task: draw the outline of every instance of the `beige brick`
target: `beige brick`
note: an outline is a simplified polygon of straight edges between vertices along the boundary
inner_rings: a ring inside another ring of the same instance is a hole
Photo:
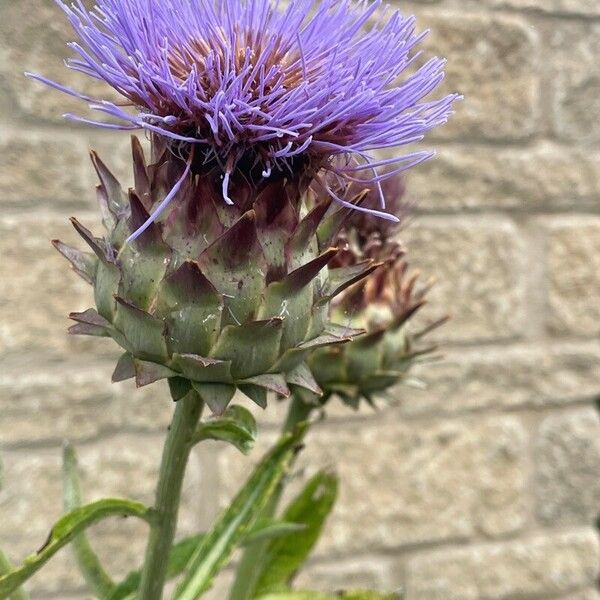
[[[593,583],[598,572],[599,548],[597,534],[591,529],[582,529],[563,533],[549,533],[513,542],[468,547],[455,547],[421,554],[408,561],[407,572],[407,600],[499,600],[517,597],[533,597],[546,598],[553,594],[570,591]]]
[[[589,16],[600,15],[600,7],[595,0],[486,0],[487,3],[495,7],[505,7],[526,10],[534,10],[546,13],[553,13],[575,15]]]
[[[600,362],[600,344],[593,342],[584,344],[522,345],[510,348],[500,347],[485,347],[471,350],[463,349],[444,349],[444,357],[438,363],[422,365],[413,371],[413,377],[425,383],[425,390],[403,385],[395,389],[391,396],[398,402],[401,415],[408,416],[448,413],[504,407],[508,408],[548,406],[558,406],[587,399],[592,400],[600,391],[600,382],[598,378],[598,366]]]
[[[585,590],[584,590],[570,594],[564,597],[564,600],[600,600],[600,591],[596,588],[590,588]]]
[[[50,239],[57,238],[82,248],[86,245],[77,236],[66,218],[46,215],[40,212],[33,218],[29,216],[18,217],[9,215],[0,217],[0,307],[3,317],[0,326],[0,362],[7,369],[15,369],[22,374],[32,368],[37,369],[40,362],[47,362],[77,357],[78,365],[82,368],[98,356],[113,358],[119,354],[116,346],[112,340],[69,336],[66,331],[69,324],[67,316],[71,311],[85,310],[93,305],[93,296],[91,287],[71,271],[69,265],[51,246]],[[82,220],[93,228],[95,219],[86,219]]]
[[[157,384],[137,390],[132,381],[116,384],[111,383],[112,364],[101,364],[90,370],[79,370],[72,367],[67,370],[50,371],[42,369],[31,369],[25,373],[18,372],[0,377],[0,403],[3,425],[2,444],[12,446],[32,442],[48,441],[57,442],[66,439],[73,441],[85,440],[116,431],[120,428],[141,431],[165,431],[171,417],[173,406],[166,384]]]
[[[94,201],[94,193],[93,188],[85,186],[85,174],[84,165],[87,161],[85,146],[74,139],[63,136],[57,139],[44,135],[34,135],[26,136],[3,131],[0,135],[0,184],[2,191],[0,202],[3,207],[32,208],[39,210],[61,208],[67,205],[91,206]]]
[[[41,545],[51,525],[62,513],[61,471],[61,447],[56,445],[44,449],[3,451],[5,474],[5,487],[0,493],[0,518],[2,538],[0,542],[27,540],[32,551]],[[140,435],[118,434],[92,444],[77,445],[82,488],[86,502],[105,497],[129,497],[152,505],[164,435]],[[216,510],[213,463],[209,449],[205,448],[200,452],[194,452],[187,473],[180,517],[180,531],[188,534],[197,532],[212,522]],[[114,519],[97,526],[106,534],[116,535],[122,533],[122,520]],[[126,548],[128,535],[124,534],[121,539]]]
[[[548,417],[542,422],[535,445],[537,513],[540,520],[549,525],[594,523],[598,516],[600,493],[600,415],[593,407],[572,412],[556,414]]]
[[[456,107],[456,114],[439,134],[446,138],[526,139],[535,133],[538,116],[539,72],[539,39],[523,19],[496,15],[479,15],[465,14],[465,10],[456,13],[424,10],[418,17],[418,24],[421,29],[430,28],[431,32],[425,44],[429,52],[448,59],[446,70],[447,76],[443,87],[445,91],[457,91],[465,95],[465,100]]]
[[[525,521],[526,469],[524,453],[526,435],[519,421],[513,418],[499,418],[495,420],[471,420],[430,423],[417,427],[389,417],[385,420],[354,423],[341,427],[337,424],[315,428],[309,437],[297,468],[300,473],[309,473],[318,468],[334,468],[341,480],[340,496],[317,553],[326,556],[348,554],[368,548],[396,548],[418,543],[467,538],[477,532],[489,535],[498,535],[519,530]],[[221,454],[219,472],[222,483],[222,504],[237,491],[248,470],[248,460],[227,449]],[[251,456],[253,462],[259,459],[261,451],[257,448]],[[260,435],[261,447],[268,443],[267,436]]]
[[[353,560],[337,561],[335,563],[311,564],[302,569],[295,583],[295,587],[299,589],[308,589],[329,592],[345,589],[365,589],[384,590],[389,589],[391,563],[389,559],[378,557],[361,557]]]
[[[543,144],[527,149],[507,149],[482,147],[475,149],[468,145],[440,147],[435,158],[407,174],[408,197],[416,202],[419,209],[427,211],[458,210],[477,210],[498,208],[519,211],[577,207],[592,207],[597,205],[600,186],[600,153],[596,153],[548,144]]]
[[[404,232],[403,238],[407,245],[412,266],[421,269],[424,278],[432,277],[436,279],[436,284],[429,295],[429,304],[423,312],[423,318],[435,318],[449,313],[453,319],[437,333],[441,339],[456,341],[478,341],[518,337],[523,334],[523,317],[525,276],[523,262],[525,252],[522,239],[517,229],[510,221],[502,219],[487,220],[463,217],[455,219],[422,218]]]
[[[543,223],[548,232],[546,241],[549,314],[548,326],[553,333],[592,336],[600,332],[600,304],[597,300],[600,296],[600,218],[592,215],[556,218]]]
[[[551,87],[554,131],[562,139],[582,143],[597,144],[600,140],[600,124],[597,116],[600,112],[600,77],[597,66],[597,58],[600,52],[600,25],[570,23],[554,27],[551,40],[552,52],[549,62],[552,67],[552,76]],[[599,4],[595,2],[597,14],[600,14]]]
[[[90,95],[108,99],[117,97],[105,84],[65,69],[64,59],[74,55],[67,47],[65,42],[76,39],[64,14],[54,3],[43,0],[22,0],[18,2],[0,2],[0,76],[19,112],[30,119],[40,119],[62,122],[62,115],[66,112],[90,115],[83,102],[25,78],[22,72],[26,71],[38,73]],[[92,117],[98,119],[100,113],[94,113]],[[15,118],[10,113],[7,117]]]

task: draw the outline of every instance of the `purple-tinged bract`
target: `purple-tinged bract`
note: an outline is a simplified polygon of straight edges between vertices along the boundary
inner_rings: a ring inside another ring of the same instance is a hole
[[[81,41],[70,44],[79,57],[68,61],[69,68],[106,82],[124,97],[122,104],[91,98],[38,76],[34,77],[89,102],[91,108],[116,118],[119,124],[90,121],[74,115],[65,116],[104,127],[148,130],[194,146],[195,164],[219,166],[224,176],[223,193],[229,203],[228,182],[237,169],[264,178],[309,164],[332,171],[342,179],[364,181],[366,171],[374,182],[394,172],[377,175],[376,167],[394,163],[398,172],[429,158],[430,153],[422,151],[401,155],[392,160],[376,162],[371,152],[384,148],[397,148],[421,140],[427,131],[447,120],[456,94],[432,101],[424,99],[442,81],[444,61],[438,57],[414,66],[418,53],[415,48],[425,35],[415,33],[415,19],[380,7],[381,1],[337,0],[293,0],[287,4],[276,0],[101,0],[89,11],[81,0],[69,5],[58,0]]]

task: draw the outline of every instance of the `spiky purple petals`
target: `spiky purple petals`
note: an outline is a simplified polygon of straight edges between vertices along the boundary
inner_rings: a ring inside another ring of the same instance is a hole
[[[223,200],[235,203],[229,184],[238,169],[245,178],[250,170],[264,178],[309,164],[331,170],[343,181],[349,181],[380,178],[372,151],[384,148],[397,148],[422,140],[426,132],[448,119],[456,94],[435,100],[424,100],[443,79],[444,60],[435,57],[418,67],[413,64],[417,55],[415,48],[425,35],[415,32],[415,17],[404,17],[398,11],[380,10],[381,0],[297,0],[284,4],[278,0],[99,0],[91,11],[79,0],[69,4],[56,0],[68,17],[80,41],[69,44],[79,57],[68,61],[69,68],[108,83],[126,99],[123,104],[90,97],[37,75],[32,77],[87,102],[92,109],[116,119],[114,123],[94,122],[71,114],[66,117],[109,128],[141,129],[168,137],[172,144],[195,145],[196,162],[218,165],[223,175]],[[405,170],[431,157],[431,152],[419,151],[393,158],[396,171]]]

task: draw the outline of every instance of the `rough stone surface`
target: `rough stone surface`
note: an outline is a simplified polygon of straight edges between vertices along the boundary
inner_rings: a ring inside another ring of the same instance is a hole
[[[471,350],[457,349],[447,352],[443,360],[433,364],[424,365],[413,372],[415,377],[426,385],[421,389],[405,385],[397,387],[391,395],[398,403],[402,416],[459,413],[466,410],[481,410],[497,408],[510,408],[556,406],[593,399],[600,394],[600,382],[598,376],[598,366],[600,362],[600,345],[594,342],[589,344],[567,344],[515,346],[509,350],[495,348],[475,349]]]
[[[93,198],[93,189],[86,190],[83,184],[84,170],[83,166],[87,159],[84,144],[64,136],[58,139],[46,135],[40,136],[13,135],[3,130],[0,134],[0,188],[3,192],[0,196],[0,205],[4,210],[9,207],[24,208],[36,208],[40,206],[58,206],[77,203],[84,207],[83,197]]]
[[[539,535],[519,541],[465,548],[457,547],[443,551],[427,552],[409,561],[407,568],[407,600],[445,600],[449,598],[465,600],[500,600],[512,598],[547,598],[562,592],[568,592],[593,584],[600,554],[597,534],[590,528],[563,533]]]
[[[119,355],[112,340],[68,336],[65,331],[69,325],[67,317],[70,312],[85,310],[94,304],[91,287],[70,270],[68,263],[52,248],[49,240],[59,238],[67,243],[80,244],[66,216],[47,216],[39,211],[34,219],[29,216],[4,216],[0,218],[0,308],[2,315],[0,326],[0,364],[4,364],[6,369],[17,369],[24,375],[33,361],[49,362],[63,359],[67,356],[80,358],[77,364],[85,366],[86,353],[91,352],[112,357]],[[86,221],[92,226],[97,217]]]
[[[432,32],[426,42],[429,50],[437,55],[450,58],[447,65],[445,91],[458,91],[464,94],[466,100],[457,106],[456,117],[439,134],[446,138],[466,137],[479,139],[508,140],[527,139],[534,133],[539,114],[538,103],[539,88],[538,65],[540,51],[538,35],[520,19],[495,15],[467,15],[464,11],[455,13],[428,10],[419,15],[419,28],[430,28]]]
[[[500,219],[491,221],[464,217],[456,220],[433,218],[419,220],[403,234],[410,253],[412,265],[435,279],[436,283],[429,296],[429,305],[424,312],[424,316],[433,319],[448,313],[453,319],[438,333],[442,339],[456,341],[478,341],[521,337],[523,329],[523,313],[524,307],[523,288],[525,277],[523,261],[524,251],[522,240],[517,228],[509,221]]]
[[[600,304],[597,300],[600,296],[600,217],[593,216],[567,218],[554,218],[547,223],[547,237],[546,241],[547,253],[548,299],[550,312],[548,325],[553,333],[594,336],[600,333]]]
[[[389,586],[391,565],[389,559],[378,557],[368,559],[360,558],[339,563],[327,564],[316,564],[308,566],[296,580],[297,587],[301,589],[310,589],[326,591],[349,589],[369,589],[386,590],[391,589]]]
[[[40,546],[52,523],[60,516],[62,507],[61,484],[61,444],[55,444],[42,449],[36,449],[35,453],[28,449],[3,451],[3,459],[5,484],[0,494],[0,509],[2,513],[2,531],[1,540],[10,542],[25,538],[23,532],[28,532],[27,537],[33,552],[39,537]],[[118,434],[93,443],[77,445],[81,483],[86,500],[90,501],[104,497],[127,497],[151,504],[154,492],[154,485],[159,467],[163,436],[158,434],[133,436],[128,434]],[[215,507],[209,503],[199,503],[197,499],[201,488],[205,486],[209,489],[214,485],[214,478],[210,450],[205,448],[202,453],[193,453],[184,488],[184,498],[180,521],[181,531],[186,533],[198,531],[214,518]],[[121,531],[120,521],[116,519],[102,525],[102,531],[116,534]]]
[[[591,208],[597,206],[600,187],[600,153],[590,150],[568,149],[552,144],[544,144],[532,149],[504,149],[481,147],[475,151],[468,145],[442,147],[434,159],[408,174],[408,197],[417,203],[418,209],[429,212],[444,211],[504,209],[520,212],[552,209]]]
[[[14,446],[42,441],[57,442],[67,438],[73,441],[86,440],[126,428],[130,430],[164,432],[169,422],[173,407],[166,384],[137,389],[132,381],[115,384],[110,383],[113,364],[101,364],[90,370],[69,369],[65,374],[53,371],[26,373],[20,371],[0,377],[0,396],[4,398],[2,415],[12,426],[3,433],[0,444],[6,446]]]
[[[518,9],[534,9],[546,13],[554,13],[574,15],[589,16],[600,15],[600,7],[595,0],[486,0],[495,6],[515,8]]]
[[[600,140],[600,125],[596,117],[600,112],[600,75],[597,68],[597,58],[600,51],[600,25],[596,24],[570,24],[555,28],[551,41],[553,54],[553,75],[551,88],[553,93],[553,127],[557,135],[565,140],[589,144],[597,144]],[[596,2],[596,10],[599,15],[598,6]]]
[[[23,71],[38,73],[90,95],[101,95],[106,99],[116,98],[115,94],[104,84],[65,69],[63,60],[74,55],[66,46],[66,42],[74,39],[70,24],[63,14],[58,12],[54,4],[43,0],[28,0],[21,2],[0,2],[0,81],[7,90],[12,104],[22,116],[32,121],[40,120],[62,122],[62,116],[66,111],[90,116],[83,102],[60,93],[24,77]],[[94,113],[93,118],[98,119],[100,113]]]
[[[536,486],[536,501],[538,518],[545,524],[552,526],[586,522],[593,524],[600,516],[600,415],[592,408],[548,416],[541,424],[535,444],[537,469]]]

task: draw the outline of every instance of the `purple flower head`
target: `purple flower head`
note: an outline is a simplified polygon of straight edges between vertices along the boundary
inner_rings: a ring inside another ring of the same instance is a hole
[[[91,108],[115,118],[119,123],[96,122],[69,114],[65,117],[107,128],[143,129],[193,149],[194,162],[220,167],[223,177],[223,197],[230,204],[228,188],[231,175],[248,164],[265,179],[307,164],[330,171],[341,181],[365,181],[365,173],[373,184],[428,159],[432,154],[424,151],[404,153],[385,161],[377,161],[371,152],[385,148],[399,148],[422,139],[427,131],[448,120],[456,94],[435,100],[424,100],[443,79],[444,60],[434,57],[417,68],[415,48],[425,35],[415,33],[415,19],[381,8],[381,0],[291,0],[288,4],[277,0],[101,0],[89,11],[81,0],[67,5],[58,0],[80,40],[69,45],[79,56],[67,62],[69,68],[106,82],[124,97],[122,104],[91,98],[34,74],[37,79],[88,102]],[[376,171],[382,166],[388,167],[382,175]],[[327,188],[338,201],[344,201]]]

